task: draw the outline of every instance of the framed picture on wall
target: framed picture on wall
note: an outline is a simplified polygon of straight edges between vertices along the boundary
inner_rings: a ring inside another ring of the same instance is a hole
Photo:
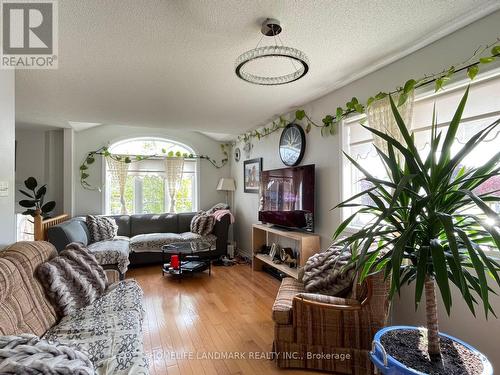
[[[244,161],[244,192],[249,193],[258,193],[260,185],[260,177],[262,169],[262,158],[255,158],[257,159],[252,159]]]

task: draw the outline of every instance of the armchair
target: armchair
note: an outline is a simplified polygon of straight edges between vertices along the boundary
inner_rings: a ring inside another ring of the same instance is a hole
[[[333,297],[319,294],[305,293],[303,285],[295,279],[287,278],[283,280],[273,308],[273,319],[275,323],[275,336],[273,346],[279,368],[300,368],[327,371],[342,374],[372,374],[374,370],[368,356],[375,333],[387,323],[389,308],[388,294],[389,290],[389,282],[385,281],[382,272],[368,277],[362,285],[356,284],[348,298]]]

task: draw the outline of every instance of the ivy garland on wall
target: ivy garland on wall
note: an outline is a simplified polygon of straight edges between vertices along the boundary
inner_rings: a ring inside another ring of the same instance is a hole
[[[292,121],[305,122],[305,132],[309,133],[313,127],[321,129],[321,136],[333,135],[341,121],[351,114],[356,113],[362,114],[365,113],[366,108],[376,101],[383,99],[389,95],[399,95],[398,107],[402,105],[407,101],[409,95],[414,89],[434,83],[436,92],[440,91],[451,79],[458,72],[466,71],[469,79],[473,80],[479,72],[481,66],[494,62],[500,55],[500,37],[495,42],[486,46],[478,48],[470,58],[456,66],[452,66],[438,73],[427,75],[419,79],[410,79],[402,86],[391,92],[381,92],[368,98],[365,104],[362,104],[358,98],[354,97],[342,107],[337,107],[334,113],[325,115],[320,124],[314,122],[311,118],[304,110],[300,109],[295,112],[295,117]],[[252,139],[260,139],[269,135],[285,127],[289,122],[283,116],[272,122],[271,126],[247,132],[237,137],[238,142],[248,142]]]
[[[206,160],[216,168],[219,169],[226,165],[228,161],[230,144],[220,144],[223,157],[219,162],[207,155],[200,155],[169,151],[168,153],[164,148],[161,154],[145,155],[123,155],[110,152],[108,146],[104,146],[94,151],[89,152],[82,163],[79,168],[81,186],[88,190],[102,190],[98,187],[92,186],[87,180],[90,176],[89,171],[91,167],[95,162],[97,157],[109,158],[121,162],[129,164],[133,162],[138,162],[151,159],[181,158]]]
[[[487,46],[478,48],[470,58],[457,66],[452,66],[438,73],[427,75],[419,79],[410,79],[402,86],[391,92],[381,92],[368,98],[365,104],[361,103],[359,99],[354,97],[342,107],[337,107],[334,114],[327,114],[319,124],[313,121],[309,115],[302,109],[296,111],[294,121],[300,122],[305,121],[305,132],[309,133],[313,127],[320,129],[322,136],[333,135],[343,119],[354,113],[363,114],[372,103],[385,98],[389,95],[398,95],[398,106],[404,105],[409,95],[414,89],[434,83],[435,92],[441,91],[456,73],[466,71],[469,79],[474,80],[482,66],[494,62],[500,55],[500,37],[495,42]],[[86,190],[101,190],[92,186],[87,180],[89,176],[89,169],[95,162],[97,157],[109,158],[124,163],[138,162],[149,159],[184,158],[206,160],[216,168],[221,168],[227,164],[229,157],[229,149],[233,144],[221,144],[222,158],[219,162],[207,155],[197,155],[170,151],[162,150],[162,154],[150,155],[122,155],[110,153],[108,146],[104,146],[94,151],[89,152],[80,166],[80,183]],[[270,126],[248,132],[237,137],[237,142],[248,142],[252,139],[259,139],[268,136],[285,127],[289,122],[282,116],[277,120],[273,121]]]

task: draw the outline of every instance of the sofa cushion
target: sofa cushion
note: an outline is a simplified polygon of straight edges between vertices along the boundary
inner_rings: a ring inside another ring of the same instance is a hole
[[[84,218],[74,218],[57,225],[49,228],[47,232],[48,240],[55,246],[58,251],[62,251],[66,246],[68,244],[74,242],[78,242],[86,246],[90,243],[90,235]]]
[[[131,237],[141,234],[156,233],[178,233],[178,218],[176,214],[143,214],[139,215],[131,215],[130,219],[131,221]]]
[[[107,217],[113,218],[115,221],[118,227],[117,235],[119,236],[123,236],[130,237],[130,216],[128,215],[107,215]]]
[[[95,258],[80,244],[76,243],[72,243],[56,257],[42,264],[37,268],[36,273],[37,278],[44,287],[46,293],[58,312],[63,316],[69,314],[77,309],[88,305],[103,294],[107,285],[107,277],[102,268],[97,262]]]
[[[301,293],[296,296],[303,300],[315,302],[332,305],[347,305],[356,306],[360,305],[360,302],[354,299],[338,297],[320,294],[314,293]]]
[[[142,323],[144,312],[142,304],[143,292],[137,283],[133,280],[125,280],[111,286],[103,296],[84,308],[80,309],[65,317],[55,326],[48,331],[43,338],[52,342],[73,345],[86,354],[93,363],[98,374],[148,374],[147,361],[143,349]]]
[[[296,280],[292,278],[284,278],[281,284],[276,298],[272,310],[272,315],[273,321],[279,324],[290,324],[292,321],[292,314],[293,300],[295,296],[299,294],[304,292],[304,288],[303,284]]]
[[[190,226],[192,218],[194,217],[196,213],[192,212],[188,212],[190,213],[181,213],[177,214],[178,218],[178,233],[189,232],[190,230]]]
[[[53,307],[45,295],[43,288],[34,276],[35,269],[44,262],[57,256],[57,252],[53,246],[47,242],[39,241],[35,242],[17,242],[4,250],[0,251],[0,335],[16,335],[22,333],[29,333],[37,335],[41,335],[57,321],[57,315]]]
[[[205,235],[207,236],[202,236],[198,234],[190,232],[185,232],[180,234],[181,240],[182,243],[183,241],[190,242],[208,242],[214,245],[215,247],[215,243],[217,239],[215,235],[211,234]]]
[[[86,249],[93,254],[97,261],[101,266],[110,265],[117,265],[119,271],[123,274],[127,273],[129,262],[129,252],[130,238],[122,236],[118,236],[110,240],[101,241],[90,244]]]
[[[90,243],[106,240],[112,239],[116,236],[118,231],[118,227],[116,223],[114,218],[109,217],[90,215],[86,215],[86,222],[87,226],[90,236]]]
[[[211,243],[215,243],[216,237],[211,234],[207,236],[201,236],[191,232],[179,233],[181,234],[173,233],[155,233],[143,234],[135,236],[130,239],[130,252],[161,252],[162,246],[175,242],[193,242],[206,241]]]
[[[181,238],[180,234],[174,233],[149,233],[147,234],[142,234],[134,236],[130,240],[130,251],[137,252],[161,252],[162,246],[175,242],[181,241]]]

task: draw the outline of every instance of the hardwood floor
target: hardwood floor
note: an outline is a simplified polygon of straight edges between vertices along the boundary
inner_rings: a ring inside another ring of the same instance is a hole
[[[213,267],[211,276],[206,272],[185,278],[179,281],[168,276],[162,276],[160,265],[129,270],[126,277],[135,278],[144,290],[144,299],[146,314],[144,324],[144,346],[149,357],[151,374],[192,374],[196,375],[209,374],[310,374],[318,373],[293,370],[279,370],[272,361],[266,358],[272,350],[273,330],[273,323],[271,319],[271,309],[280,282],[263,272],[253,272],[249,265],[237,265],[230,267]]]

